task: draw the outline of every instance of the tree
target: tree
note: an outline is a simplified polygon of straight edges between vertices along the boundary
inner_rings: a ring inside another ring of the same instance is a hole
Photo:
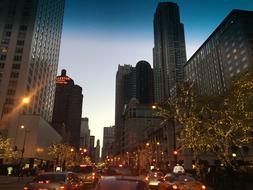
[[[75,161],[75,153],[74,148],[67,144],[52,144],[48,149],[48,155],[52,157],[53,161],[54,160],[56,165],[61,166],[63,169],[64,171],[65,167],[70,167],[74,165]]]
[[[17,157],[17,151],[13,151],[15,150],[11,147],[10,139],[7,139],[1,136],[0,137],[0,158],[13,158]]]
[[[253,96],[253,75],[248,73],[239,77],[232,83],[231,87],[224,96],[216,97],[204,97],[196,96],[193,92],[193,85],[183,85],[179,90],[179,95],[176,100],[169,99],[164,105],[160,106],[159,114],[163,119],[163,123],[174,118],[181,126],[181,135],[179,141],[181,144],[182,148],[190,149],[193,151],[195,159],[198,159],[201,154],[209,152],[215,153],[222,163],[227,166],[233,165],[233,160],[232,153],[235,149],[239,151],[249,143],[252,139],[252,134],[253,108],[252,104]]]

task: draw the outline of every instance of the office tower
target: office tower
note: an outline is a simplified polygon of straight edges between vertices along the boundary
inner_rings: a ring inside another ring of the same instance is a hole
[[[154,16],[154,46],[153,50],[154,72],[155,102],[160,103],[164,102],[168,97],[175,97],[176,95],[177,84],[183,81],[184,77],[183,67],[186,62],[185,37],[184,39],[184,27],[180,20],[179,9],[176,3],[168,2],[162,2],[159,3]]]
[[[96,143],[95,152],[95,163],[98,164],[96,163],[100,162],[100,140],[98,139]]]
[[[80,148],[84,148],[88,150],[89,150],[90,136],[89,124],[89,120],[86,116],[85,118],[82,118],[81,121],[80,137]]]
[[[234,77],[239,74],[248,71],[252,71],[253,65],[253,11],[233,10],[222,22],[207,39],[187,62],[185,66],[186,80],[190,82],[194,82],[195,89],[198,95],[222,95],[226,91]]]
[[[92,162],[95,162],[95,136],[90,136],[90,147],[88,153],[89,157],[90,157]]]
[[[139,103],[144,104],[152,104],[154,101],[154,87],[153,70],[148,62],[144,61],[139,61],[136,65],[135,69],[136,71],[136,97],[139,101]]]
[[[46,159],[43,155],[35,150],[45,150],[50,144],[59,142],[61,138],[57,133],[50,125],[52,117],[55,86],[55,79],[57,72],[61,38],[65,0],[50,1],[52,0],[1,0],[0,5],[1,12],[0,19],[0,112],[1,116],[0,121],[0,133],[5,136],[11,139],[12,145],[17,147],[18,150],[23,150],[24,158],[33,158]],[[30,97],[25,99],[23,97]]]
[[[104,127],[103,132],[103,140],[102,157],[102,161],[106,159],[107,156],[113,156],[113,149],[112,149],[114,141],[114,137],[115,127],[113,126],[111,127]]]
[[[22,97],[29,96],[30,98],[30,103],[23,108],[22,112],[28,114],[40,114],[46,121],[50,122],[52,118],[55,83],[54,83],[57,71],[59,55],[64,9],[64,0],[53,1],[49,0],[3,0],[0,4],[1,9],[0,26],[1,41],[0,42],[0,110],[2,119],[7,115],[15,111],[21,101]],[[17,118],[21,111],[15,115]]]
[[[55,129],[58,133],[62,135],[63,141],[69,144],[79,150],[80,136],[81,121],[82,109],[82,99],[83,101],[82,88],[79,86],[74,84],[74,82],[71,78],[66,75],[66,70],[62,70],[61,75],[56,77],[56,84],[55,99],[53,113],[53,119],[52,124]]]
[[[131,94],[131,84],[129,90],[125,90],[127,85],[127,83],[125,81],[125,77],[128,73],[129,75],[133,69],[131,65],[126,65],[122,66],[120,65],[119,64],[118,69],[116,76],[116,86],[115,105],[115,146],[115,153],[118,154],[120,153],[120,147],[122,147],[122,139],[121,139],[123,131],[122,120],[122,114],[124,107],[125,104],[129,101],[127,97],[130,92]],[[131,79],[131,76],[130,78],[128,81],[132,80]]]
[[[142,60],[137,63],[135,68],[129,65],[120,66],[119,64],[116,79],[116,98],[115,121],[115,141],[114,145],[116,146],[115,150],[118,155],[123,146],[124,148],[124,142],[125,142],[123,133],[124,131],[124,118],[123,116],[127,106],[131,99],[137,99],[142,104],[152,104],[154,95],[153,90],[153,70],[148,62]]]

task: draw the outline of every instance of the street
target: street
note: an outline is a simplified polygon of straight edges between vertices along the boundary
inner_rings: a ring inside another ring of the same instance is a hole
[[[21,190],[26,183],[32,179],[29,177],[25,177],[18,179],[18,177],[1,176],[0,177],[0,189],[3,190]]]

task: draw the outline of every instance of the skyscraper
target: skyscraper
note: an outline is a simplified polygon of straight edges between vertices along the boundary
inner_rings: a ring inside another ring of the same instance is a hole
[[[154,101],[154,87],[153,70],[148,62],[144,61],[139,61],[136,65],[135,69],[136,71],[136,97],[139,101],[139,103],[144,104],[152,104]]]
[[[79,150],[80,138],[81,119],[82,111],[82,101],[83,97],[82,92],[82,88],[79,86],[74,84],[74,82],[71,78],[66,75],[66,70],[62,70],[61,75],[57,76],[56,83],[55,99],[53,113],[53,119],[52,123],[57,132],[62,135],[64,141]]]
[[[23,97],[28,96],[30,97],[30,102],[28,106],[26,106],[22,112],[28,114],[40,114],[46,121],[50,122],[52,118],[55,84],[55,79],[57,72],[61,37],[64,11],[64,0],[50,1],[52,0],[3,0],[0,5],[1,9],[0,26],[1,39],[0,44],[0,111],[2,119],[7,115],[15,111]],[[16,119],[20,113],[15,114]]]
[[[169,2],[163,2],[159,3],[154,16],[154,39],[153,58],[154,64],[155,98],[155,102],[160,103],[164,101],[169,97],[175,97],[176,95],[177,83],[182,82],[184,78],[184,73],[183,67],[186,62],[185,37],[184,39],[184,27],[182,23],[180,23],[179,7],[175,3]]]
[[[115,121],[115,141],[114,145],[116,146],[116,154],[119,154],[122,149],[125,145],[124,146],[125,139],[121,139],[124,138],[123,130],[124,132],[124,120],[123,116],[128,104],[132,98],[137,99],[140,104],[153,104],[154,97],[153,88],[153,82],[154,84],[153,75],[153,70],[148,62],[142,60],[137,63],[135,68],[130,65],[119,66],[116,78],[116,98]]]
[[[113,148],[114,138],[115,134],[114,136],[115,127],[113,126],[111,127],[104,127],[103,134],[103,140],[102,157],[102,161],[104,161],[105,160],[107,156],[111,156],[113,155],[112,146]]]
[[[54,129],[49,124],[52,118],[55,86],[55,79],[57,72],[61,38],[65,0],[1,0],[0,5],[1,12],[0,19],[0,112],[1,116],[0,121],[0,132],[5,136],[11,138],[12,145],[17,146],[18,150],[23,150],[24,158],[40,158],[41,156],[37,154],[36,149],[46,149],[51,143],[60,141],[60,137]],[[25,99],[26,105],[22,104],[22,100],[25,96],[30,98]],[[24,139],[29,143],[24,144]],[[47,138],[44,137],[47,133]]]

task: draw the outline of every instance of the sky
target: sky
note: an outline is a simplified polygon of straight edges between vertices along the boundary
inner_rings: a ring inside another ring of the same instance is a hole
[[[83,90],[83,106],[82,117],[89,117],[89,127],[91,131],[91,135],[95,135],[96,139],[100,139],[100,144],[102,144],[103,128],[114,125],[115,109],[115,85],[116,73],[119,65],[129,64],[135,66],[138,61],[143,60],[148,61],[153,66],[152,49],[154,45],[153,28],[153,18],[158,2],[164,2],[157,0],[65,0],[65,11],[58,73],[63,69],[67,69],[67,75],[73,79],[77,85],[81,86]],[[186,44],[187,60],[193,54],[214,30],[228,14],[233,9],[253,10],[253,0],[171,0],[179,5],[181,21],[184,25]]]

